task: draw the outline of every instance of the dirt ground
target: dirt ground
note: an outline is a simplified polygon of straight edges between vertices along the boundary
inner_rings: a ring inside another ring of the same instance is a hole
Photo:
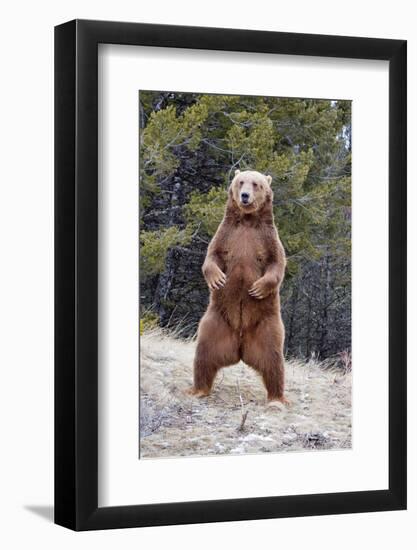
[[[291,408],[266,403],[266,392],[258,374],[242,363],[223,369],[219,373],[210,396],[205,398],[196,398],[185,394],[192,382],[192,370],[195,342],[176,339],[157,331],[141,335],[141,358],[140,381],[141,392],[140,413],[140,458],[147,458],[298,451],[326,449],[351,448],[351,373],[329,368],[328,364],[312,360],[307,363],[290,359],[286,364],[286,396],[291,402]]]

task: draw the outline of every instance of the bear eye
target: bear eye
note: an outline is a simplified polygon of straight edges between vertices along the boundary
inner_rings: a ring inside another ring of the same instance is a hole
[[[256,188],[258,187],[258,184],[255,182],[253,182],[253,187]]]
[[[240,183],[240,186],[242,186],[244,182],[242,181],[238,182]]]

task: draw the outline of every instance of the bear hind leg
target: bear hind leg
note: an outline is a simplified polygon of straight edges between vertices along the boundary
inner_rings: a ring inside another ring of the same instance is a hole
[[[199,325],[196,352],[194,362],[194,384],[189,393],[201,397],[209,395],[216,375],[220,368],[234,364],[239,361],[239,342],[237,336],[228,324],[224,320],[220,314],[209,310],[203,317]]]
[[[285,378],[284,371],[284,357],[283,350],[284,330],[282,325],[278,320],[266,320],[258,325],[255,331],[248,331],[244,339],[242,360],[261,374],[267,393],[267,397],[269,401],[278,401],[286,405],[290,404],[284,395]]]

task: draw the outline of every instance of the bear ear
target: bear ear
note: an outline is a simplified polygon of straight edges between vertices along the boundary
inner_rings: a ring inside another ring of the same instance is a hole
[[[272,176],[268,175],[267,174],[266,178],[268,185],[271,185],[272,180]]]
[[[236,169],[235,172],[235,176],[239,175],[240,174],[240,170],[238,169]]]

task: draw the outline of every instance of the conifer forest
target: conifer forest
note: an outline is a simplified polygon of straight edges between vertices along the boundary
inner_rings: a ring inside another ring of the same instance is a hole
[[[208,244],[223,216],[228,187],[236,170],[255,170],[272,176],[275,222],[287,256],[286,276],[281,289],[282,313],[286,330],[286,357],[327,359],[351,353],[351,102],[346,100],[287,98],[258,96],[216,95],[162,91],[139,91],[140,199],[140,299],[141,332],[158,325],[184,338],[193,336],[207,305],[209,292],[201,271]]]

